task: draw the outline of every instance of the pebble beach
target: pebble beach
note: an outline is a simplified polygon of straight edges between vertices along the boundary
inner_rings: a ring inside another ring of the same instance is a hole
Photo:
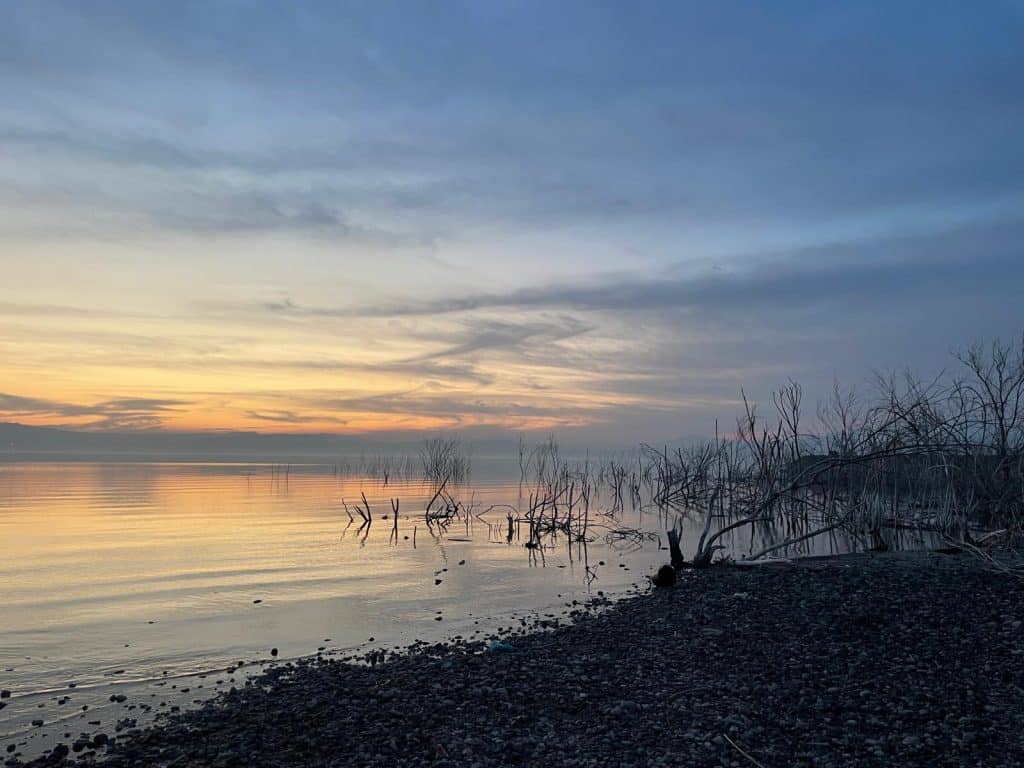
[[[1024,766],[1024,610],[1020,578],[991,571],[969,556],[919,553],[857,555],[747,568],[724,566],[682,573],[676,585],[609,603],[601,599],[574,609],[570,623],[542,619],[521,633],[479,641],[415,644],[401,653],[348,660],[313,658],[274,667],[249,684],[227,691],[197,710],[172,714],[153,727],[116,736],[82,735],[27,764],[8,753],[7,765],[202,766],[636,766]]]

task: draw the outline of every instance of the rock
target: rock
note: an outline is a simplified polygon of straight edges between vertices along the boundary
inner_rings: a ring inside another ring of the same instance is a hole
[[[670,565],[665,565],[661,566],[655,575],[651,577],[652,584],[656,587],[665,588],[674,586],[677,577],[676,570]]]

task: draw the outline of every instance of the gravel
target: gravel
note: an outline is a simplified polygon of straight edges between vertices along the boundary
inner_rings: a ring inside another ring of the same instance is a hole
[[[722,567],[682,573],[675,586],[607,605],[604,600],[579,611],[572,625],[472,643],[417,644],[374,665],[319,659],[277,666],[246,686],[230,690],[197,710],[171,715],[156,727],[78,745],[79,753],[57,748],[34,765],[102,764],[106,766],[585,766],[1024,766],[1024,664],[1022,579],[989,572],[968,557],[922,554],[856,556],[753,568]]]

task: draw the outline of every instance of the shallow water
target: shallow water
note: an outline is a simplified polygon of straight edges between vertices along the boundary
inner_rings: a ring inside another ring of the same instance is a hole
[[[420,482],[381,483],[369,477],[336,477],[334,467],[237,464],[170,464],[12,463],[0,465],[0,611],[0,687],[13,693],[0,713],[0,744],[19,742],[26,754],[68,732],[111,730],[117,718],[141,716],[140,704],[166,709],[211,695],[231,680],[222,670],[239,662],[269,661],[271,648],[280,648],[279,660],[317,653],[400,644],[511,626],[512,617],[561,610],[566,602],[598,591],[623,592],[664,557],[653,539],[624,549],[609,548],[595,524],[595,539],[585,551],[555,542],[539,559],[518,540],[507,542],[505,513],[482,514],[490,504],[518,504],[519,487],[492,470],[458,493],[462,501],[475,500],[477,514],[432,534],[421,514],[432,491]],[[356,502],[364,492],[374,512],[374,524],[361,531],[349,521],[340,501]],[[391,498],[400,499],[398,541],[392,540]],[[110,703],[110,695],[127,694],[125,703]],[[30,725],[36,717],[46,721],[41,729]],[[632,512],[622,524],[640,522]],[[196,676],[217,669],[220,676]]]
[[[82,732],[113,732],[117,720],[128,717],[143,725],[154,713],[204,700],[271,661],[271,648],[281,649],[276,662],[317,653],[338,654],[456,636],[501,634],[528,616],[564,614],[572,602],[602,592],[615,596],[646,585],[646,575],[666,560],[663,517],[629,505],[612,519],[601,514],[611,499],[594,499],[590,544],[586,548],[555,539],[540,553],[525,549],[523,539],[507,540],[505,509],[486,512],[492,504],[522,505],[518,468],[505,462],[477,460],[471,484],[456,491],[461,502],[475,504],[474,513],[443,531],[427,528],[422,512],[433,490],[418,481],[382,483],[373,478],[339,476],[334,466],[246,464],[12,462],[0,465],[0,688],[12,691],[0,711],[0,745],[15,743],[25,756]],[[360,530],[343,509],[342,498],[352,506],[364,492],[374,513],[374,524]],[[684,550],[690,552],[699,533],[696,519],[685,527]],[[651,533],[639,539],[614,537],[613,531],[626,526]],[[397,541],[393,536],[392,497],[400,500]],[[731,543],[738,552],[758,542],[734,538]]]

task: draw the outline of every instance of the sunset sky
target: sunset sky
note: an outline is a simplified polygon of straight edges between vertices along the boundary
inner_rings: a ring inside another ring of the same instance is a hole
[[[909,366],[930,374],[949,364],[949,349],[980,338],[1017,337],[1024,328],[1024,17],[1021,3],[893,3],[303,2],[14,2],[0,10],[0,421],[92,428],[404,434],[421,430],[550,430],[598,441],[657,441],[712,431],[715,417],[732,420],[742,385],[756,400],[790,377],[801,380],[813,401],[837,378],[856,384],[878,370]]]

